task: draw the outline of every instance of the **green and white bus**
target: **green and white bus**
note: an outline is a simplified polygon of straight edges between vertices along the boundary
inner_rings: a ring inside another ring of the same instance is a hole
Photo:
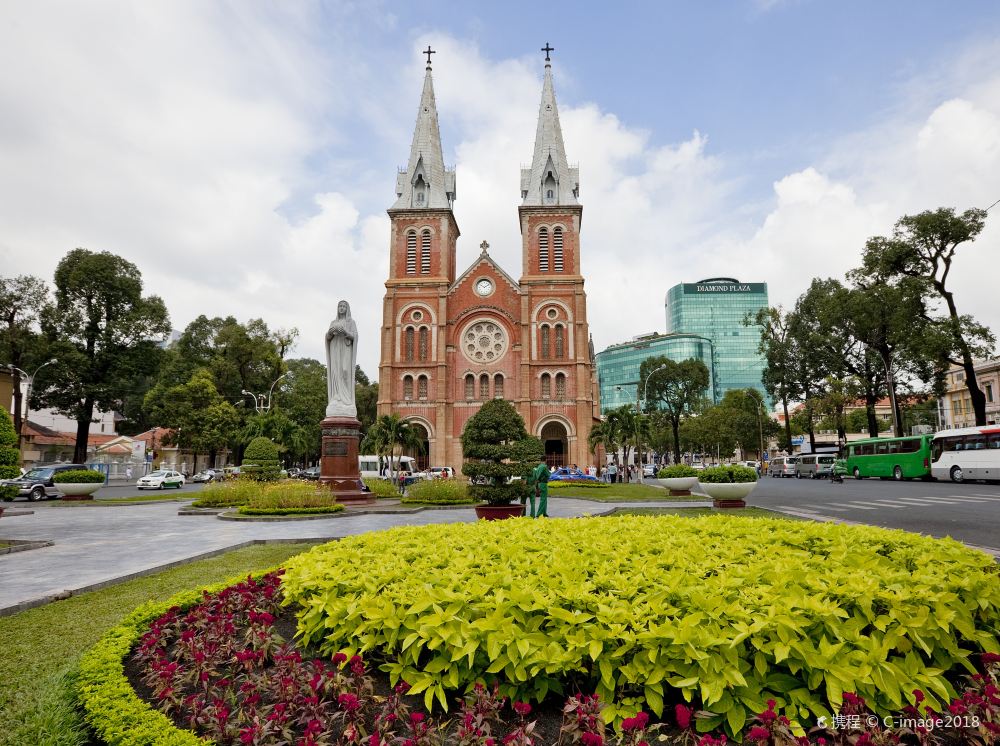
[[[857,479],[869,477],[890,478],[900,481],[906,479],[931,479],[931,444],[934,436],[928,434],[909,437],[875,438],[851,442],[845,447],[848,472]]]

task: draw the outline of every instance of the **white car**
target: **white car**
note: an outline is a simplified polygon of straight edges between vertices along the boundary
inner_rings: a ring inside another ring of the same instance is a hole
[[[454,478],[455,475],[453,467],[432,467],[425,472],[425,479],[445,479]]]
[[[154,489],[175,488],[179,489],[185,486],[185,479],[183,475],[178,472],[170,470],[157,470],[146,475],[138,480],[137,485],[137,489]]]

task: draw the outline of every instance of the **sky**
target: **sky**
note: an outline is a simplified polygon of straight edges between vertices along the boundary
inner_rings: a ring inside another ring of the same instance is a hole
[[[389,219],[397,168],[406,164],[425,69],[420,50],[432,44],[435,87],[446,163],[457,167],[458,272],[475,260],[481,240],[510,275],[520,276],[519,168],[531,159],[546,43],[551,43],[555,83],[568,158],[580,167],[582,264],[596,349],[665,327],[663,297],[671,285],[720,275],[768,284],[771,303],[790,307],[815,276],[840,278],[857,263],[867,237],[889,234],[898,217],[940,207],[987,207],[1000,199],[1000,6],[994,2],[731,0],[727,2],[279,2],[184,0],[65,2],[0,0],[0,273],[34,274],[50,281],[59,259],[76,246],[119,254],[138,266],[147,293],[163,297],[176,330],[200,315],[263,319],[273,328],[300,330],[293,356],[323,358],[323,335],[341,297],[349,301],[359,328],[358,362],[369,375],[377,375],[381,305],[388,268]],[[1000,236],[1000,205],[977,242],[960,247],[951,279],[960,309],[1000,332],[1000,305],[995,302]]]

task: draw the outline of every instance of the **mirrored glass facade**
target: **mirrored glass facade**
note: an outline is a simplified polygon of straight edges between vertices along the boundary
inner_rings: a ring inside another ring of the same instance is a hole
[[[732,278],[712,278],[693,283],[679,284],[669,289],[666,296],[666,327],[668,334],[675,333],[693,334],[708,338],[712,343],[713,399],[718,403],[727,390],[751,387],[758,389],[765,396],[761,380],[765,365],[764,360],[758,351],[761,329],[757,326],[744,326],[743,321],[747,314],[754,315],[761,309],[768,307],[767,283],[744,283]]]
[[[703,362],[712,374],[712,343],[708,338],[691,334],[674,334],[668,335],[650,334],[635,338],[631,341],[611,346],[596,355],[597,372],[599,381],[602,413],[623,405],[635,406],[637,402],[637,391],[639,384],[639,370],[643,361],[650,357],[663,356],[678,362],[693,358]],[[709,397],[714,388],[710,379]]]

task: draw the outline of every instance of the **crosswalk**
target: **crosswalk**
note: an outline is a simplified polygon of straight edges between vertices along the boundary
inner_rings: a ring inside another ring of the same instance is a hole
[[[875,499],[834,501],[819,503],[805,503],[794,505],[782,505],[777,507],[784,510],[822,513],[829,512],[841,513],[860,510],[871,511],[889,509],[900,509],[933,506],[951,506],[993,504],[1000,506],[1000,495],[975,493],[963,495],[929,496],[909,497],[898,497]]]

